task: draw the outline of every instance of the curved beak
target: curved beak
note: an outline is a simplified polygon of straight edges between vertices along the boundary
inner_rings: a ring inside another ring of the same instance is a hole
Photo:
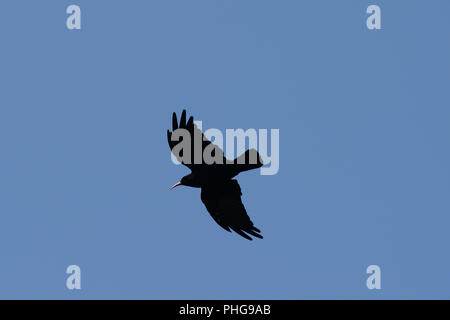
[[[171,190],[176,187],[181,185],[181,182],[179,182],[177,183],[170,188],[169,190]]]

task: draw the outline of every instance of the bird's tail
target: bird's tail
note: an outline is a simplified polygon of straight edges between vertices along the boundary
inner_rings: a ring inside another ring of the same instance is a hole
[[[236,175],[241,172],[259,168],[264,165],[261,157],[258,152],[254,149],[250,149],[232,161],[231,168],[233,175]]]

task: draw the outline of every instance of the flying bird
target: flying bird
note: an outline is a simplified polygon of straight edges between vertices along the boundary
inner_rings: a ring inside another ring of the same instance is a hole
[[[248,150],[239,157],[233,160],[226,159],[223,155],[223,150],[206,138],[194,123],[192,115],[186,122],[186,110],[183,109],[179,123],[175,111],[172,116],[172,132],[167,129],[167,136],[170,149],[177,159],[180,162],[191,170],[191,173],[185,176],[170,189],[180,186],[187,186],[197,188],[201,188],[201,199],[207,210],[216,223],[228,232],[232,230],[241,236],[249,240],[253,240],[249,235],[262,239],[261,231],[254,226],[247,213],[241,199],[242,194],[241,189],[237,181],[233,178],[241,172],[261,167],[263,163],[259,154],[256,150],[252,149]],[[188,133],[191,138],[190,149],[174,152],[174,147],[180,142],[176,141],[172,141],[172,136],[178,129],[185,129],[184,133]],[[203,159],[203,153],[207,147],[214,159],[219,160],[212,163]],[[201,147],[195,145],[196,142],[194,137],[201,137]],[[200,159],[196,158],[194,154],[200,151],[202,155]]]

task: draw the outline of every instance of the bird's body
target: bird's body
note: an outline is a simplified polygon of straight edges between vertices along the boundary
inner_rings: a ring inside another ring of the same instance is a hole
[[[192,138],[197,134],[201,134],[202,140],[201,152],[206,148],[213,148],[212,155],[217,155],[221,162],[209,164],[203,159],[194,161],[194,144],[191,145],[191,150],[190,157],[184,158],[182,156],[175,154],[178,160],[189,168],[192,172],[181,179],[173,188],[179,185],[201,188],[201,199],[213,219],[223,228],[228,231],[232,230],[248,240],[253,240],[248,234],[261,238],[260,230],[255,227],[248,216],[245,208],[241,200],[241,189],[237,181],[233,178],[241,172],[261,167],[262,163],[261,158],[255,149],[248,150],[242,155],[232,161],[227,160],[223,155],[223,151],[217,146],[211,144],[194,124],[191,116],[186,123],[186,112],[183,110],[179,125],[175,113],[173,113],[172,122],[172,133],[168,130],[167,135],[170,148],[173,150],[176,144],[172,139],[173,132],[178,129],[186,129]],[[254,159],[257,161],[250,161]]]

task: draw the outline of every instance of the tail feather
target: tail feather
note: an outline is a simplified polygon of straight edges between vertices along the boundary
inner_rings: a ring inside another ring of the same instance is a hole
[[[233,174],[235,173],[236,175],[241,172],[259,168],[264,165],[261,157],[258,152],[254,149],[250,149],[232,161],[231,167],[232,167]]]

